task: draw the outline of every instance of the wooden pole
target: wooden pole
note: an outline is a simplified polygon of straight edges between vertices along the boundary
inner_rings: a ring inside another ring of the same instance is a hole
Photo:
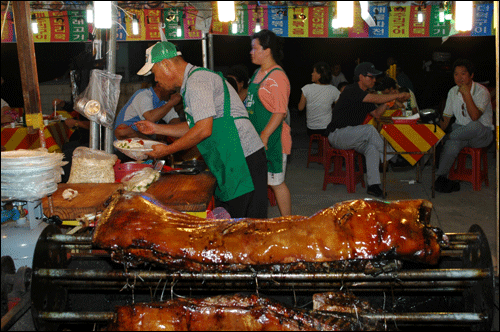
[[[24,108],[25,115],[27,118],[27,123],[30,124],[28,120],[30,115],[40,114],[39,119],[32,115],[31,119],[41,122],[40,126],[43,134],[43,120],[37,70],[35,51],[34,47],[33,34],[31,28],[31,13],[28,1],[13,1],[12,4],[17,42],[17,46],[23,94]],[[41,145],[44,146],[45,142],[41,136]]]

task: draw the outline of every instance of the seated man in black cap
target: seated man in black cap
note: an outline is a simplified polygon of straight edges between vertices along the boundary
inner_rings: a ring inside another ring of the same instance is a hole
[[[375,127],[370,124],[363,125],[364,118],[369,114],[375,118],[379,118],[387,108],[387,103],[394,100],[404,101],[410,98],[410,93],[403,93],[383,95],[369,93],[369,89],[373,88],[377,76],[383,73],[376,69],[372,63],[367,62],[363,62],[356,67],[354,73],[354,83],[346,86],[345,89],[341,94],[333,110],[332,120],[327,128],[328,139],[333,148],[340,149],[353,149],[365,156],[367,172],[368,194],[379,197],[383,195],[380,185],[381,181],[380,179],[379,166],[383,156],[383,141]],[[389,152],[395,152],[390,147]],[[396,155],[391,159],[396,160]],[[374,104],[381,104],[378,107]]]

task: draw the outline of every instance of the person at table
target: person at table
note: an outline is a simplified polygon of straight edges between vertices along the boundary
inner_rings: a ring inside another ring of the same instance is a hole
[[[347,85],[349,85],[349,82],[345,81],[347,82],[343,82],[339,83],[337,89],[338,89],[340,93],[342,93]]]
[[[347,82],[347,80],[341,70],[341,65],[339,64],[335,64],[332,68],[332,72],[331,85],[332,85],[338,88],[338,85],[342,82]]]
[[[401,87],[405,87],[411,90],[411,91],[415,91],[412,83],[410,79],[406,73],[403,70],[400,64],[398,64],[396,59],[393,57],[389,57],[387,60],[387,65],[390,69],[391,65],[396,65],[396,80],[399,86]],[[387,73],[389,72],[389,68],[386,72]]]
[[[306,116],[307,134],[310,136],[314,134],[323,134],[327,126],[331,121],[333,104],[338,100],[340,93],[336,87],[330,84],[331,80],[331,75],[330,66],[325,62],[318,62],[313,67],[311,78],[312,84],[308,84],[302,87],[302,92],[298,107],[299,112],[306,109]]]
[[[405,102],[399,102],[397,99],[391,109],[401,109],[406,110],[409,102],[411,107],[413,114],[418,113],[418,107],[414,93],[409,89],[405,87],[399,87],[395,80],[388,76],[385,76],[379,80],[378,84],[375,88],[376,91],[380,91],[383,94],[396,94],[404,92],[408,92],[411,96],[409,100]]]
[[[243,65],[234,65],[227,71],[226,77],[232,78],[236,81],[237,87],[236,91],[237,91],[240,98],[244,103],[248,93],[249,79],[248,69]]]
[[[139,121],[146,120],[157,124],[161,120],[168,124],[180,123],[179,117],[174,108],[181,100],[180,94],[165,89],[153,80],[153,86],[147,89],[141,89],[136,92],[123,107],[120,111],[116,119],[115,126],[115,137],[119,140],[130,138],[139,138],[150,139],[151,137],[145,135],[140,132],[134,124]]]
[[[383,193],[380,187],[381,183],[379,169],[380,163],[383,158],[383,152],[384,144],[381,136],[373,125],[369,124],[361,125],[368,113],[375,118],[379,118],[387,108],[387,103],[394,100],[404,101],[410,98],[409,93],[389,94],[368,93],[374,87],[376,76],[383,73],[376,69],[371,62],[363,62],[356,66],[354,73],[354,83],[346,86],[333,110],[332,120],[328,126],[326,132],[329,141],[333,148],[340,149],[353,149],[364,155],[366,159],[367,177],[368,188],[367,193],[374,196],[381,197]],[[391,161],[395,167],[405,160],[401,157],[397,163],[395,154]],[[389,145],[388,152],[395,152]]]
[[[278,63],[283,57],[281,41],[271,30],[263,30],[253,35],[251,43],[252,47],[250,54],[252,63],[260,66],[251,79],[246,102],[249,117],[260,136],[266,148],[267,161],[268,183],[275,195],[278,207],[282,216],[287,216],[291,214],[291,195],[285,180],[287,155],[291,154],[291,138],[290,127],[285,120],[288,113],[287,109],[290,92],[290,83],[283,69]]]
[[[16,121],[19,116],[19,114],[10,107],[10,106],[5,100],[1,99],[1,125],[9,124],[10,123]],[[3,76],[1,79],[1,85],[3,85],[4,81]]]
[[[473,81],[475,69],[473,63],[466,59],[457,59],[453,65],[454,80],[456,84],[449,92],[447,98],[445,108],[443,112],[443,119],[440,124],[442,129],[446,130],[450,123],[450,120],[454,117],[456,121],[452,124],[451,131],[447,137],[441,155],[438,170],[435,172],[438,177],[435,183],[435,190],[442,193],[448,193],[461,190],[459,183],[448,179],[448,174],[457,156],[464,147],[479,148],[487,147],[493,141],[493,113],[490,94],[487,88]]]
[[[151,157],[158,158],[197,146],[207,165],[218,182],[215,192],[216,204],[226,209],[233,218],[249,217],[254,218],[267,218],[267,183],[266,160],[264,145],[248,117],[248,113],[237,93],[221,76],[205,68],[198,67],[186,62],[171,42],[160,42],[147,49],[146,54],[147,62],[137,74],[146,75],[152,72],[159,85],[168,90],[180,88],[185,107],[187,121],[174,124],[158,124],[145,120],[136,123],[137,128],[145,135],[158,134],[180,138],[169,145],[153,145],[153,151],[148,153]]]

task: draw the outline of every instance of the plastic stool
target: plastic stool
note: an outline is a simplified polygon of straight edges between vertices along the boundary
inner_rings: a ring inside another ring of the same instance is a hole
[[[267,188],[267,193],[268,199],[270,203],[271,206],[276,206],[277,204],[275,195],[271,187],[269,185]]]
[[[313,134],[310,138],[308,152],[307,166],[306,167],[308,168],[310,162],[316,162],[320,164],[324,165],[325,150],[328,149],[329,144],[328,139],[327,137],[319,134]],[[318,152],[315,154],[311,154],[312,147],[312,143],[317,140],[318,148]]]
[[[328,183],[343,184],[347,186],[347,191],[350,193],[355,193],[357,183],[361,182],[363,188],[365,187],[363,167],[362,159],[362,155],[352,149],[346,150],[336,149],[329,147],[326,152],[324,168],[325,171],[323,187],[325,191]],[[355,172],[355,160],[357,156],[359,170]],[[345,161],[345,170],[342,170],[342,164],[343,158]],[[333,171],[330,173],[330,169],[333,158]]]
[[[454,180],[467,181],[472,183],[474,191],[480,191],[482,182],[484,181],[486,186],[489,186],[487,154],[486,148],[474,148],[466,147],[461,150],[449,172],[449,179]],[[472,168],[466,168],[466,160],[468,155],[470,155],[472,159]],[[481,165],[481,159],[482,161],[482,168]]]

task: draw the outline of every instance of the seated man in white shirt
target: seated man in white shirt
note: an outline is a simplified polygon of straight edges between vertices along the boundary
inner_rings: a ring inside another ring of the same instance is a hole
[[[151,138],[138,131],[134,123],[143,120],[147,120],[157,124],[162,118],[167,124],[171,124],[181,122],[178,115],[173,108],[181,101],[181,97],[179,93],[172,93],[159,86],[154,82],[152,88],[138,90],[129,100],[120,111],[116,119],[115,126],[115,135],[118,140],[137,137],[147,139]]]
[[[455,117],[455,123],[452,124],[452,130],[447,140],[444,145],[440,160],[439,167],[436,173],[439,176],[435,183],[435,190],[444,193],[448,193],[461,190],[459,183],[448,179],[448,174],[457,156],[464,147],[480,148],[488,146],[492,142],[493,138],[492,107],[490,94],[487,88],[473,81],[474,73],[474,66],[470,61],[463,59],[457,59],[453,65],[454,75],[456,86],[450,89],[443,114],[443,119],[440,124],[441,127],[444,131],[448,126],[452,117]]]

